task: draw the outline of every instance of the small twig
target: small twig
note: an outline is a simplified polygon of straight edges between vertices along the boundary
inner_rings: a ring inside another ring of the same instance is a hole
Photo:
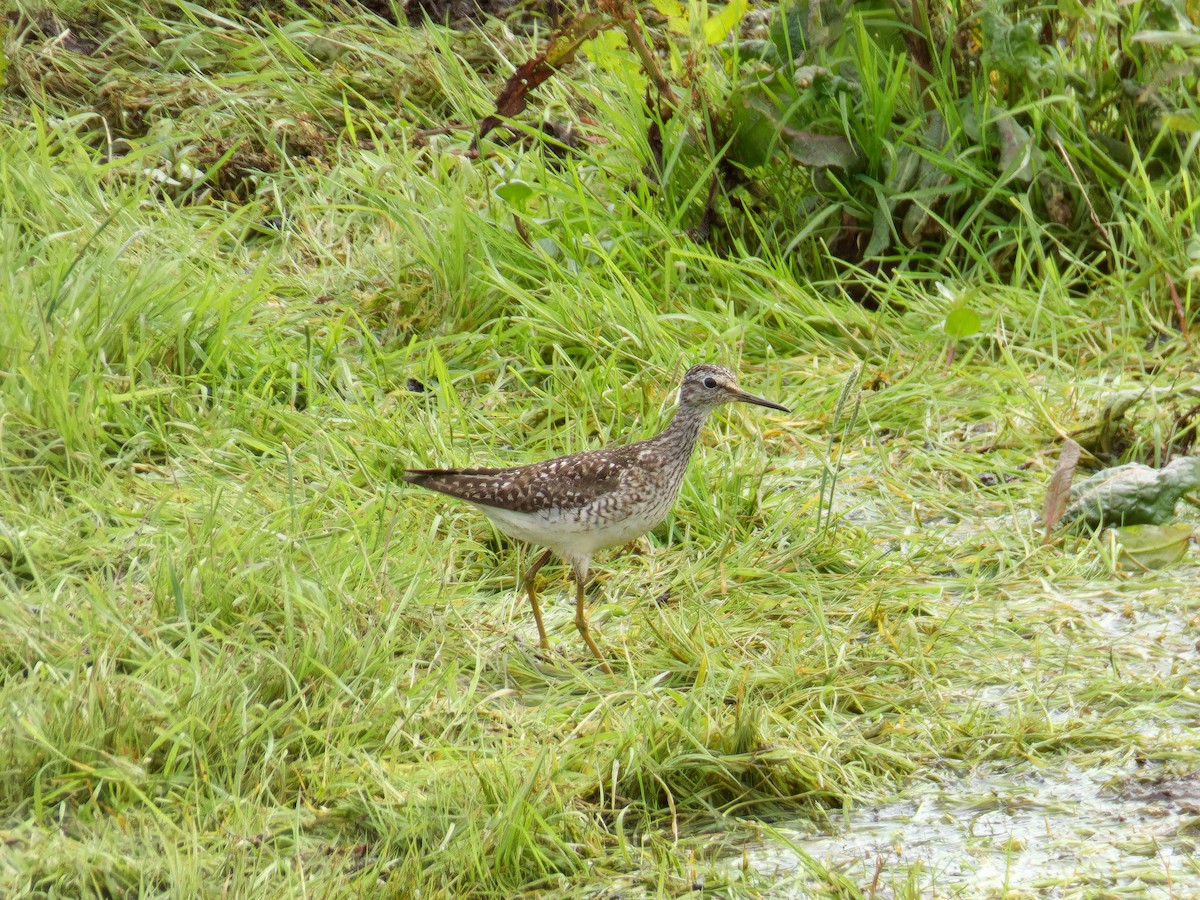
[[[1103,236],[1111,252],[1116,252],[1111,236],[1099,218],[1087,192],[1070,158],[1058,137],[1054,136],[1052,140],[1067,166],[1088,208],[1090,217]]]
[[[715,206],[720,186],[720,174],[714,170],[712,177],[708,195],[702,215],[698,223],[692,230],[690,236],[695,243],[700,244],[706,243],[711,235],[712,227],[716,219],[716,211]]]
[[[833,452],[833,445],[844,408],[853,389],[857,386],[862,370],[862,365],[858,364],[854,368],[844,384],[833,417],[831,421],[826,464],[823,468],[819,494],[818,516],[817,527],[818,531],[827,530],[832,520],[833,504],[841,462],[849,432],[856,420],[861,402],[861,392],[857,396],[850,417],[842,427],[841,438],[837,458],[830,463],[829,458]],[[828,484],[828,496],[826,500],[826,488]],[[824,521],[824,529],[822,529],[822,517]]]
[[[1185,313],[1174,282],[1168,273],[1163,273],[1167,281],[1171,298],[1178,318],[1180,332],[1187,346],[1191,346],[1190,337],[1188,331]]]
[[[419,129],[413,132],[414,139],[420,140],[437,135],[441,135],[452,134],[459,131],[467,130],[467,126],[455,125],[447,125],[423,129]]]
[[[874,874],[870,885],[868,889],[868,896],[872,898],[876,897],[878,891],[880,879],[886,863],[886,853],[879,853],[876,858],[876,862]]]
[[[601,0],[597,7],[613,17],[624,31],[631,47],[641,60],[644,70],[654,84],[659,95],[660,103],[659,116],[665,119],[669,118],[679,104],[673,89],[643,37],[636,5],[626,0]]]
[[[927,113],[936,112],[936,103],[929,90],[932,72],[932,32],[925,0],[911,0],[911,29],[904,30],[904,39],[910,60],[913,65],[914,82],[918,89],[923,107]]]
[[[526,226],[520,215],[514,212],[513,216],[516,232],[527,247],[532,247],[532,243]]]

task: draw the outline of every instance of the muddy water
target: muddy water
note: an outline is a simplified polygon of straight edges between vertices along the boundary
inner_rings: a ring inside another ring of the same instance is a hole
[[[897,888],[944,896],[1081,896],[1200,897],[1200,864],[1195,857],[1200,831],[1200,776],[1173,776],[1132,764],[1085,772],[1070,764],[1051,770],[1035,770],[1026,765],[976,772],[964,777],[949,774],[914,788],[904,801],[852,813],[839,834],[823,835],[778,828],[760,844],[745,847],[743,856],[729,862],[772,897],[807,897],[825,879],[814,875],[812,865],[839,873],[868,893],[873,885],[880,896],[895,896]]]
[[[1200,683],[1200,572],[1193,565],[1159,577],[1047,590],[1031,586],[1004,598],[1005,608],[1031,633],[1027,648],[1003,649],[944,693],[950,704],[985,711],[1000,724],[1030,708],[1068,733],[1072,724],[1095,723],[1096,732],[1112,728],[1102,753],[1057,754],[1038,760],[991,761],[963,772],[946,768],[927,772],[895,802],[854,807],[833,832],[765,826],[761,838],[727,861],[730,871],[769,898],[824,896],[839,875],[868,896],[901,897],[1200,898],[1200,715],[1195,687]],[[1128,688],[1133,698],[1105,693]],[[1155,700],[1156,687],[1173,700]],[[1144,717],[1129,714],[1133,704]]]

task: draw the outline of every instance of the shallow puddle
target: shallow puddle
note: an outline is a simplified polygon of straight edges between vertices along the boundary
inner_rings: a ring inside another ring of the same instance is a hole
[[[822,879],[813,873],[813,865],[841,875],[870,895],[873,889],[878,896],[1026,896],[1049,897],[1100,896],[1175,897],[1200,895],[1200,863],[1193,857],[1200,834],[1200,775],[1175,776],[1132,764],[1087,772],[1069,764],[1055,771],[1036,771],[1023,765],[960,777],[950,773],[914,788],[905,801],[849,813],[841,832],[831,835],[777,828],[757,846],[747,846],[741,859],[729,861],[771,897],[807,897]]]
[[[942,688],[943,709],[975,710],[992,718],[1001,730],[1027,722],[1046,722],[1045,733],[1084,747],[1107,744],[1116,762],[1084,767],[1063,756],[982,765],[962,775],[948,767],[926,773],[895,802],[849,809],[835,831],[816,832],[806,823],[792,827],[763,827],[761,839],[725,862],[763,896],[773,898],[826,896],[840,878],[867,896],[890,897],[1200,898],[1200,779],[1195,752],[1200,743],[1194,688],[1200,667],[1194,570],[1182,568],[1168,576],[1133,578],[1117,586],[1082,585],[1003,596],[1005,618],[1028,632],[1028,640],[997,648],[994,656],[972,659],[986,648],[965,644],[955,662],[961,677]],[[1153,696],[1156,684],[1172,702]],[[1110,693],[1130,686],[1127,698]]]

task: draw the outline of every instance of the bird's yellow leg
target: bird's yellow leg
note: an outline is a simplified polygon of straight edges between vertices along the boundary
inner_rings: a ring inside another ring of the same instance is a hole
[[[535,589],[535,577],[540,568],[552,557],[552,551],[547,548],[535,561],[525,573],[523,581],[529,597],[539,634],[539,645],[549,651],[550,647]]]
[[[576,610],[575,623],[583,639],[599,662],[604,672],[611,675],[613,671],[603,656],[600,650],[592,638],[586,616],[584,601],[584,587],[587,576],[582,576],[576,570]]]

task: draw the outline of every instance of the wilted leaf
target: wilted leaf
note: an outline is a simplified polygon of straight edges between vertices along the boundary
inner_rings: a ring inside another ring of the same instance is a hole
[[[845,137],[838,135],[822,135],[781,126],[779,130],[783,145],[793,160],[803,165],[818,168],[832,168],[853,169],[858,162],[858,157],[849,141]]]
[[[1148,569],[1161,569],[1179,562],[1187,554],[1194,527],[1186,522],[1166,525],[1132,525],[1113,529],[1116,541],[1120,548],[1122,562],[1127,560],[1137,567]]]
[[[947,126],[939,113],[931,113],[921,142],[925,148],[940,151],[940,158],[929,154],[918,154],[916,184],[910,191],[921,199],[919,203],[915,198],[906,211],[901,223],[900,235],[909,246],[916,246],[927,233],[941,227],[932,214],[952,192],[944,189],[950,186],[954,180],[944,163],[951,163],[957,155],[955,146],[950,141]]]
[[[1048,220],[1059,225],[1069,225],[1073,218],[1073,210],[1065,189],[1060,182],[1043,171],[1038,180]]]
[[[734,102],[733,121],[735,136],[732,156],[746,166],[756,166],[764,164],[777,147],[783,147],[795,162],[815,168],[833,167],[847,169],[855,168],[859,162],[859,157],[848,140],[843,136],[818,134],[788,127],[782,121],[782,113],[772,98],[761,91],[743,95]]]
[[[771,41],[762,39],[749,39],[723,45],[721,49],[726,53],[730,53],[735,49],[738,56],[743,60],[758,59],[770,64],[777,64],[779,60],[776,47]]]
[[[1000,138],[1000,173],[1025,184],[1031,184],[1034,174],[1034,160],[1040,153],[1029,134],[1012,115],[1005,111],[997,117],[996,125]]]
[[[593,37],[601,30],[617,24],[600,13],[592,12],[582,14],[566,27],[551,37],[549,45],[543,55],[545,64],[556,69],[570,62],[581,45],[587,40]]]
[[[812,87],[818,82],[827,81],[834,77],[828,68],[820,66],[799,66],[792,72],[792,83],[797,89],[806,90]]]
[[[891,211],[884,198],[880,196],[873,214],[872,232],[866,247],[861,254],[863,259],[872,259],[880,255],[890,246],[893,233],[893,227]]]
[[[1070,498],[1070,491],[1075,470],[1081,455],[1081,446],[1071,439],[1067,439],[1060,454],[1055,471],[1048,485],[1043,510],[1043,521],[1045,528],[1043,543],[1049,543],[1052,530],[1062,517]]]
[[[1133,41],[1159,46],[1170,46],[1191,47],[1200,45],[1200,34],[1192,32],[1184,32],[1145,30],[1136,33],[1133,37]]]

